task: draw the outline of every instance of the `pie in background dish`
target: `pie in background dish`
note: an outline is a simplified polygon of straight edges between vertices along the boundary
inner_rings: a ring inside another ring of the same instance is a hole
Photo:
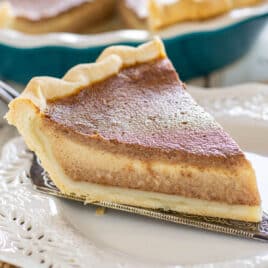
[[[34,34],[52,32],[69,32],[92,33],[119,29],[126,26],[132,28],[146,28],[150,30],[157,30],[176,23],[191,20],[204,20],[224,13],[234,8],[243,7],[256,4],[263,0],[63,0],[47,0],[43,1],[27,0],[5,0],[0,3],[0,28],[5,28],[17,30],[22,32]],[[119,16],[123,22],[123,26],[118,18]]]
[[[116,0],[66,0],[62,1],[58,0],[46,0],[42,1],[30,0],[5,0],[0,3],[0,28],[8,28],[31,34],[53,32],[78,32],[93,29],[98,26],[113,15],[115,11]]]
[[[225,13],[235,8],[243,7],[253,5],[262,2],[262,0],[118,0],[118,9],[121,17],[127,27],[136,28],[148,28],[152,30],[158,30],[162,28],[179,22],[188,21],[205,20]]]
[[[257,222],[261,220],[261,208],[254,170],[237,144],[208,113],[194,101],[187,91],[166,55],[162,41],[155,39],[136,48],[125,46],[112,46],[103,51],[96,63],[78,65],[69,70],[62,79],[50,77],[36,77],[31,80],[22,94],[10,103],[6,117],[9,123],[17,127],[29,148],[35,152],[56,185],[63,193],[86,197],[90,201],[106,201],[148,208],[176,211],[199,215]]]

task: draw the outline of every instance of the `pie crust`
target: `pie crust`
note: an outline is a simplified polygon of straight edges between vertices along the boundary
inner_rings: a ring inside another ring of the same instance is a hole
[[[236,8],[254,5],[261,2],[263,0],[197,0],[178,0],[170,1],[148,0],[140,1],[140,6],[135,5],[135,0],[120,0],[118,4],[119,6],[119,11],[122,19],[128,27],[137,28],[148,28],[152,30],[158,30],[165,27],[179,22],[188,21],[205,20],[222,14]]]

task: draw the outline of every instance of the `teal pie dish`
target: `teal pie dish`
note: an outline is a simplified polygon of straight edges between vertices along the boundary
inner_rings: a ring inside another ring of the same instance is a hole
[[[186,80],[204,75],[221,68],[237,60],[249,51],[267,21],[268,13],[268,1],[264,1],[263,4],[257,7],[234,11],[227,15],[204,22],[185,23],[171,27],[163,31],[157,33],[163,40],[165,44],[167,53],[179,73],[182,80]],[[123,30],[93,35],[83,35],[63,33],[58,33],[42,35],[27,35],[13,31],[7,30],[0,30],[0,78],[25,84],[34,76],[46,75],[60,77],[70,68],[77,64],[95,61],[99,54],[105,47],[118,44],[133,45],[138,45],[152,38],[153,34],[143,30]]]

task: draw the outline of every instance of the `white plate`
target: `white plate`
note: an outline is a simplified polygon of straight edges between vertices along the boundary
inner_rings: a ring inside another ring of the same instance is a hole
[[[74,202],[66,201],[37,193],[32,188],[26,175],[29,168],[31,155],[27,151],[20,137],[9,142],[4,148],[0,165],[0,259],[12,262],[18,265],[26,267],[162,267],[203,267],[208,265],[219,268],[226,267],[268,267],[268,248],[266,243],[253,241],[199,230],[110,210],[102,216],[96,216],[95,207],[82,205]],[[246,151],[256,170],[264,208],[268,209],[268,140],[268,87],[263,85],[251,84],[228,89],[214,90],[205,90],[191,89],[192,95],[209,111],[214,115]]]

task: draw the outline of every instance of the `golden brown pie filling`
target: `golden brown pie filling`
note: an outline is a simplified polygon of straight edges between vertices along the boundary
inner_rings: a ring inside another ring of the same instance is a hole
[[[163,176],[157,176],[150,166],[151,161],[161,161],[171,165],[179,162],[192,165],[201,171],[213,167],[219,169],[228,167],[231,172],[236,169],[238,165],[244,164],[244,155],[238,146],[230,137],[201,107],[197,105],[186,91],[169,60],[165,58],[126,68],[116,75],[90,86],[71,96],[48,102],[45,113],[48,125],[52,125],[62,130],[63,134],[87,143],[93,148],[114,154],[141,160],[146,162],[148,173],[141,179],[136,173],[131,163],[122,170],[108,175],[106,170],[95,172],[90,165],[88,170],[72,173],[72,179],[109,185],[185,196],[217,201],[223,201],[228,191],[234,191],[232,182],[223,184],[221,180],[214,182],[207,188],[209,182],[204,177],[198,186],[193,187],[194,181],[194,172],[181,170],[179,176],[184,178],[177,182],[175,177]],[[246,193],[248,187],[244,187],[245,191],[229,197],[229,203],[256,205],[259,201],[258,196],[252,196],[251,200]],[[70,172],[72,161],[66,165],[66,173]],[[214,186],[217,194],[210,190]]]

